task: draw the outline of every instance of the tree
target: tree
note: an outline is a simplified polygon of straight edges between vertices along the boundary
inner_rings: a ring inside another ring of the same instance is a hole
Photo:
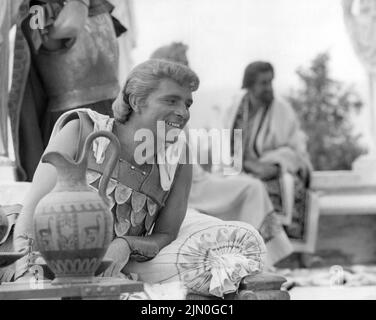
[[[301,88],[292,92],[287,98],[296,111],[301,122],[302,127],[305,131],[308,137],[308,150],[315,170],[347,170],[351,169],[352,162],[362,154],[366,152],[365,148],[359,143],[360,135],[355,135],[353,131],[353,125],[351,122],[351,116],[360,111],[363,105],[358,95],[352,87],[347,86],[341,82],[330,78],[328,67],[330,58],[328,53],[320,53],[312,62],[310,68],[298,68],[297,74],[301,81]]]

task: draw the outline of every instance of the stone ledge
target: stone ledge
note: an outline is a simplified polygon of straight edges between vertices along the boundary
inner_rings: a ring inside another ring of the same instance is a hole
[[[337,215],[351,214],[349,215],[358,214],[376,214],[376,194],[333,194],[331,195],[325,195],[320,197],[319,200],[320,215]]]
[[[313,173],[312,178],[311,186],[319,195],[319,199],[320,215],[336,215],[353,214],[357,215],[368,214],[376,214],[376,181],[362,172],[361,171],[317,171]]]
[[[376,181],[365,174],[362,174],[362,172],[350,171],[314,171],[312,177],[311,188],[317,191],[321,191],[327,193],[336,193],[351,192],[360,193],[367,192],[376,194]]]

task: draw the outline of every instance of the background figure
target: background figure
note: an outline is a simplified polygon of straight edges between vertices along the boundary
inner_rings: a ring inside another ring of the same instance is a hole
[[[15,22],[18,10],[22,0],[2,0],[0,3],[0,68],[1,72],[0,79],[0,156],[8,156],[8,132],[7,128],[8,110],[8,106],[9,72],[9,55],[10,51],[9,36],[10,29]]]
[[[118,46],[115,35],[125,31],[117,20],[112,19],[109,13],[114,7],[105,0],[70,0],[65,3],[61,0],[42,0],[36,1],[24,0],[20,8],[15,43],[12,86],[8,105],[11,122],[18,176],[18,180],[31,181],[38,162],[48,142],[54,124],[60,115],[68,110],[80,107],[87,107],[104,114],[111,115],[111,104],[118,94],[119,88],[117,75],[118,69]],[[44,21],[38,20],[35,12],[30,14],[30,7],[37,4],[44,9]],[[39,28],[41,22],[43,28]]]
[[[375,97],[376,91],[376,2],[371,0],[362,0],[358,2],[359,8],[357,14],[353,13],[354,0],[342,0],[344,19],[345,24],[354,49],[365,69],[368,77],[369,87],[369,98],[370,108],[369,112],[370,124],[370,132],[373,139],[373,143],[371,146],[371,153],[376,154],[376,101]],[[371,160],[373,163],[373,158]]]
[[[343,11],[344,15],[344,21],[354,48],[364,67],[371,73],[376,73],[376,2],[371,0],[363,0],[359,1],[359,9],[357,14],[353,13],[354,0],[342,0]]]
[[[312,168],[306,148],[306,137],[301,129],[297,118],[292,108],[288,105],[274,99],[274,95],[272,83],[274,76],[274,70],[270,63],[260,61],[249,64],[245,71],[242,88],[246,91],[234,106],[229,127],[243,130],[243,168],[244,172],[264,182],[274,206],[285,225],[285,229],[290,239],[294,241],[296,251],[313,252],[317,230],[318,209],[315,195],[309,191],[310,179]],[[234,153],[233,142],[231,148]]]
[[[281,260],[292,253],[292,247],[277,217],[270,199],[263,183],[256,178],[245,174],[230,176],[224,176],[207,172],[198,164],[193,164],[193,170],[192,185],[188,203],[189,207],[209,215],[217,217],[223,220],[232,221],[242,221],[250,224],[260,232],[266,244],[267,250],[267,264],[270,266]],[[169,60],[183,64],[188,66],[188,60],[186,53],[188,47],[182,43],[176,42],[157,49],[150,57],[153,58]],[[189,143],[196,143],[191,138]],[[198,150],[198,148],[193,148],[193,150]]]
[[[124,27],[126,31],[118,36],[119,54],[119,78],[120,86],[123,86],[127,76],[134,65],[133,58],[131,54],[132,50],[136,47],[137,43],[137,30],[135,18],[134,0],[107,0],[114,6],[114,10],[111,13],[112,17],[118,20],[123,27]]]
[[[166,45],[159,48],[152,53],[151,58],[154,59],[161,59],[168,60],[180,63],[184,65],[189,66],[189,62],[186,53],[189,47],[181,42],[174,42],[169,45]]]

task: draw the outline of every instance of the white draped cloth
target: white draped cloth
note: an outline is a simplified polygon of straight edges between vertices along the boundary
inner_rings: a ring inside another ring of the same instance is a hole
[[[372,0],[364,1],[360,1],[359,4],[358,13],[354,12],[354,0],[343,0],[344,19],[346,27],[354,49],[360,60],[368,72],[376,75],[376,1]]]

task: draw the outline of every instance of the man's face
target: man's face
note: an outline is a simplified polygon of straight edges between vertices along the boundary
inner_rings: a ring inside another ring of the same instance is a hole
[[[250,90],[250,91],[254,97],[255,98],[261,103],[266,106],[269,106],[272,102],[274,98],[273,86],[272,85],[273,77],[273,73],[269,71],[267,72],[259,73],[255,82],[253,86]]]
[[[164,79],[160,81],[159,87],[148,96],[145,105],[142,109],[142,121],[145,128],[151,129],[155,136],[157,133],[157,122],[160,121],[164,122],[167,134],[169,130],[176,129],[179,131],[183,129],[187,123],[190,117],[189,107],[190,107],[193,101],[191,92],[188,88],[180,86],[178,83],[170,79]],[[158,137],[164,139],[166,137]]]

